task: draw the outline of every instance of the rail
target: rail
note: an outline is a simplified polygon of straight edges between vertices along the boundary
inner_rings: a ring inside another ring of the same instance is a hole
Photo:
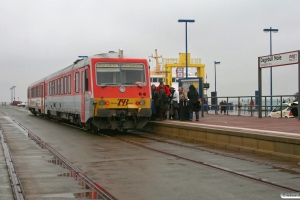
[[[5,158],[7,167],[8,169],[8,173],[10,178],[12,190],[13,195],[15,200],[25,200],[26,198],[25,194],[20,181],[17,173],[14,166],[12,157],[10,153],[9,149],[7,145],[1,130],[0,131],[0,138],[2,143],[2,147],[4,151]]]
[[[95,199],[116,200],[116,198],[103,188],[92,180],[92,179],[82,172],[79,168],[74,165],[49,145],[42,140],[37,136],[31,132],[25,127],[20,123],[9,116],[14,122],[28,133],[28,137],[35,141],[35,142],[43,148],[48,150],[48,151],[54,155],[54,162],[58,163],[70,171],[72,175],[76,178],[85,189],[90,189],[91,191],[89,198]],[[12,184],[14,187],[21,186],[20,182],[21,181],[17,180]],[[19,189],[15,191],[22,191],[21,189],[17,188],[15,189]],[[17,198],[17,200],[22,200],[22,198]],[[3,138],[3,137],[0,133],[0,137]],[[8,115],[7,113],[4,114]],[[3,140],[2,143],[4,143]]]

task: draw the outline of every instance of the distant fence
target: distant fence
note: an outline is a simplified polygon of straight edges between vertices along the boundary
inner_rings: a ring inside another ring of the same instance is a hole
[[[225,108],[225,114],[237,115],[258,116],[258,96],[232,96],[228,97],[224,96],[226,97],[207,97],[203,103],[204,108],[204,112],[212,114],[220,114],[222,110],[221,109],[222,106],[226,107]],[[264,117],[268,117],[270,112],[276,107],[278,106],[282,106],[282,103],[292,103],[295,99],[296,98],[292,95],[273,95],[272,98],[272,106],[271,103],[271,96],[262,96],[262,114]],[[226,101],[226,105],[220,105],[221,101]],[[254,104],[250,105],[250,103],[252,100]],[[210,103],[212,102],[217,102],[214,104]],[[221,113],[224,114],[224,111]]]

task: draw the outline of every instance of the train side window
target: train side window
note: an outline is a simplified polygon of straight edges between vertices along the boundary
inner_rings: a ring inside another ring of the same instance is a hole
[[[53,94],[52,87],[52,81],[49,82],[50,88],[50,96],[54,95]]]
[[[86,68],[85,73],[85,91],[88,91],[89,90],[88,83],[89,83],[88,80],[88,71]]]
[[[68,75],[68,92],[70,95],[71,91],[71,75]]]
[[[61,89],[60,84],[60,78],[58,78],[57,83],[58,83],[57,88],[58,91],[57,92],[58,95],[60,95],[60,87]]]
[[[43,94],[43,85],[41,85],[40,88],[40,97],[41,97],[45,96]]]
[[[61,93],[59,94],[63,95],[63,90],[64,86],[63,81],[63,76],[61,79]]]
[[[37,97],[40,97],[40,86],[37,86]]]
[[[75,75],[75,92],[78,93],[79,91],[79,72],[76,72]]]
[[[81,74],[81,93],[84,94],[84,88],[85,90],[84,83],[84,79],[85,79],[84,75],[84,71],[82,71]]]
[[[55,93],[55,81],[53,79],[52,84],[52,97]]]
[[[58,93],[58,80],[56,78],[55,83],[55,95],[59,94]]]
[[[68,77],[64,76],[64,94],[68,93],[67,92],[67,78]]]
[[[57,94],[56,93],[56,83],[54,79],[53,81],[53,95]]]

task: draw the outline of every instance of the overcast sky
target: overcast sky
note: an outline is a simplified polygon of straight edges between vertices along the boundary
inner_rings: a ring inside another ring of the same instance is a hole
[[[0,64],[1,68],[0,77],[0,101],[10,102],[11,98],[10,87],[15,86],[16,100],[26,101],[27,86],[31,83],[69,65],[81,55],[88,56],[113,50],[123,49],[125,56],[147,58],[158,48],[158,54],[166,58],[177,58],[180,52],[185,53],[185,23],[178,23],[178,19],[194,19],[195,23],[188,24],[188,50],[193,58],[201,58],[206,67],[207,81],[211,87],[208,91],[208,97],[214,89],[214,61],[222,62],[217,67],[217,88],[218,96],[237,96],[254,95],[258,87],[257,57],[270,54],[270,34],[262,32],[264,28],[277,28],[280,32],[272,34],[272,50],[273,54],[296,50],[300,50],[300,27],[299,23],[300,13],[300,1],[296,0],[171,0],[153,0],[149,1],[139,0],[112,0],[108,1],[100,0],[28,0],[24,1],[8,0],[0,0]],[[298,91],[298,70],[297,65],[291,65],[273,68],[273,95],[286,95],[293,94]],[[270,95],[270,69],[263,69],[263,95]]]

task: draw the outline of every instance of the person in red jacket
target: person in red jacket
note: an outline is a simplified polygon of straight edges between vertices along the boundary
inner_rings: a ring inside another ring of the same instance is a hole
[[[169,87],[168,87],[165,85],[164,85],[163,81],[160,81],[160,85],[156,87],[156,91],[159,92],[160,89],[163,89],[168,97],[170,96],[170,92]]]
[[[157,104],[158,110],[158,115],[160,120],[167,119],[168,117],[169,108],[169,104],[170,90],[168,86],[166,85],[164,85],[163,81],[160,81],[160,85],[156,87],[156,92],[162,96],[165,96],[166,98],[166,99],[159,101],[158,106]],[[161,99],[160,97],[159,99]]]

